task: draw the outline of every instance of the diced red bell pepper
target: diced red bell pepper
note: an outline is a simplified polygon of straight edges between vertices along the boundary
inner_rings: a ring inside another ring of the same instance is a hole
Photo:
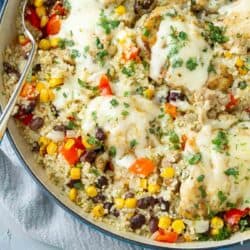
[[[83,138],[79,137],[75,139],[75,147],[81,150],[85,150],[85,148],[83,144],[82,143],[82,139]]]
[[[107,76],[106,75],[102,75],[100,79],[99,87],[100,93],[103,96],[112,95],[112,91],[111,89],[109,80]]]
[[[226,106],[226,109],[229,110],[235,107],[238,103],[238,99],[235,98],[232,93],[229,93],[229,97],[230,99]]]
[[[20,96],[22,97],[30,100],[31,99],[35,99],[37,97],[36,88],[34,84],[30,83],[25,83],[21,91]]]
[[[65,149],[64,146],[61,151],[61,152],[65,159],[70,165],[75,165],[79,160],[79,158],[78,149],[74,146],[69,149]]]
[[[50,17],[48,22],[46,26],[46,32],[48,36],[50,35],[54,35],[58,34],[61,28],[61,20],[59,16],[55,14]]]
[[[22,125],[28,126],[31,122],[33,118],[33,114],[29,113],[31,114],[25,114],[22,110],[18,110],[20,111],[13,117],[18,120],[22,123],[24,124]]]
[[[178,238],[178,234],[175,232],[166,232],[163,234],[159,232],[159,233],[154,240],[157,241],[170,243],[174,243],[176,242]]]
[[[240,219],[248,214],[249,210],[249,208],[247,208],[243,210],[237,209],[232,209],[228,211],[224,214],[224,220],[228,223],[226,224],[232,225],[230,226],[237,225],[239,223]]]
[[[40,24],[40,22],[41,24],[40,19],[36,13],[35,8],[34,8],[30,6],[31,7],[29,7],[26,9],[25,18],[32,26],[38,29],[42,28],[41,27]]]
[[[63,16],[66,15],[66,10],[61,3],[56,3],[52,10],[52,14],[51,12],[52,16],[54,14]]]

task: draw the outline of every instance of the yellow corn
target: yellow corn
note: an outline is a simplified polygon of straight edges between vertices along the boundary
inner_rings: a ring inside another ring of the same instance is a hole
[[[72,169],[71,167],[70,174],[70,178],[73,180],[79,180],[81,177],[81,169],[79,168],[73,167]]]
[[[211,228],[215,229],[219,229],[223,228],[224,224],[224,221],[219,217],[216,216],[212,218],[211,221],[210,226],[211,224]]]
[[[49,155],[53,155],[57,153],[57,148],[58,148],[56,143],[52,142],[51,141],[48,145],[46,151],[47,149],[47,152]]]
[[[148,99],[152,99],[154,95],[154,90],[152,89],[146,89],[145,91],[144,89],[143,95]]]
[[[137,202],[136,198],[129,198],[125,200],[125,202],[124,206],[127,208],[135,208],[137,203]]]
[[[147,179],[140,179],[140,187],[144,189],[147,189],[148,183]]]
[[[39,83],[36,84],[36,90],[40,93],[41,90],[46,88],[44,83],[39,82]]]
[[[33,75],[32,74],[31,81],[31,82],[35,82],[37,80],[37,76]]]
[[[46,10],[44,6],[41,6],[36,8],[36,13],[39,17],[46,16]]]
[[[52,101],[55,99],[55,95],[53,91],[49,89],[49,100]]]
[[[96,187],[94,186],[88,186],[85,191],[86,191],[86,192],[88,196],[94,198],[92,197],[96,197],[98,193]]]
[[[169,179],[173,178],[175,174],[175,170],[174,168],[170,166],[171,167],[168,167],[164,168],[160,175],[161,177]]]
[[[38,46],[39,46],[40,49],[45,50],[49,50],[50,48],[50,41],[47,39],[41,39]]]
[[[40,23],[41,27],[45,27],[47,24],[49,20],[48,16],[43,15],[41,18],[41,19]],[[53,47],[52,45],[51,47]]]
[[[115,13],[118,15],[124,15],[126,13],[126,9],[125,6],[121,5],[119,6],[115,9]]]
[[[47,146],[50,142],[51,141],[47,138],[43,136],[39,138],[39,144],[42,146]]]
[[[24,46],[25,45],[29,42],[29,39],[27,38],[23,35],[19,35],[18,37],[18,41],[20,45]]]
[[[69,194],[69,198],[71,201],[75,201],[77,196],[77,189],[73,188],[71,189],[70,190]]]
[[[224,51],[224,56],[227,58],[232,58],[232,53],[228,51],[226,51],[225,53]]]
[[[185,225],[183,221],[179,219],[178,220],[174,220],[172,224],[172,227],[173,231],[179,234],[181,234],[185,228]]]
[[[67,139],[67,140],[64,146],[64,149],[69,150],[75,145],[75,140],[73,139]]]
[[[44,1],[45,0],[34,0],[34,6],[37,7],[41,7],[43,5]]]
[[[121,209],[124,207],[125,200],[121,198],[116,198],[115,200],[115,204],[116,208]]]
[[[54,37],[50,39],[50,43],[52,48],[54,48],[58,47],[58,46],[60,39],[56,37]]]
[[[171,219],[167,216],[163,216],[159,218],[158,227],[162,229],[168,229],[170,227],[171,223]]]
[[[103,216],[104,214],[104,210],[103,205],[99,204],[97,205],[92,209],[91,213],[93,217],[98,218]]]
[[[244,62],[241,58],[237,58],[235,65],[238,67],[243,67],[244,66]]]
[[[149,184],[148,187],[148,191],[153,194],[156,193],[158,193],[160,190],[160,186],[157,184]]]
[[[45,88],[40,90],[40,94],[39,97],[40,101],[45,103],[49,101],[49,93],[48,89]]]
[[[50,87],[52,88],[57,87],[63,84],[64,80],[63,78],[51,78],[49,81]]]
[[[210,235],[218,235],[220,230],[218,229],[213,229],[215,228],[211,229],[210,233],[212,234]]]

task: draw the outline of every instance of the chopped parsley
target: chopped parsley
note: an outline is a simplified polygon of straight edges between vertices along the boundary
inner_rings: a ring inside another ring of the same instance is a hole
[[[172,67],[175,68],[181,67],[183,64],[183,59],[179,58],[178,59],[174,59],[172,63]]]
[[[150,35],[150,31],[145,27],[144,27],[142,32],[143,34],[143,36],[148,37]]]
[[[108,56],[108,54],[107,50],[101,50],[97,52],[96,57],[97,61],[99,62],[101,66],[104,66],[105,62],[104,60],[106,59],[104,58]]]
[[[90,168],[89,171],[89,173],[91,173],[95,175],[95,176],[99,176],[100,175],[99,171],[95,168]]]
[[[87,143],[91,145],[98,146],[102,145],[101,144],[101,143],[98,139],[93,136],[89,136],[87,139]]]
[[[239,223],[241,233],[242,232],[248,230],[249,230],[250,226],[250,225],[247,219],[241,219]]]
[[[217,196],[220,201],[220,204],[224,203],[227,199],[227,197],[222,191],[218,191]]]
[[[201,197],[204,198],[205,198],[207,194],[206,195],[206,191],[204,187],[203,186],[199,186],[199,188],[198,188],[200,192]]]
[[[83,183],[79,181],[79,182],[74,183],[73,186],[75,188],[79,190],[83,190],[84,188],[84,184]]]
[[[201,175],[197,177],[197,181],[199,182],[202,182],[204,180],[205,176],[203,175]]]
[[[195,70],[198,65],[197,59],[193,57],[191,57],[187,60],[186,64],[186,68],[190,70],[191,71]]]
[[[67,124],[67,129],[72,130],[78,126],[72,121],[69,121],[68,126]]]
[[[238,88],[242,90],[244,90],[247,86],[247,85],[246,81],[240,81],[238,84]]]
[[[65,0],[63,1],[63,5],[67,10],[71,10],[71,5],[69,1],[70,0]]]
[[[100,20],[99,18],[100,22],[99,25],[101,26],[106,34],[110,34],[112,30],[118,27],[120,23],[120,21],[119,20],[107,19],[109,18],[105,15],[103,9],[100,14]]]
[[[116,148],[113,146],[111,146],[109,150],[109,154],[111,157],[115,157],[116,155]]]
[[[122,69],[122,73],[128,77],[130,77],[134,75],[135,73],[135,66],[133,62],[127,67],[123,67]]]
[[[224,240],[230,237],[231,236],[231,232],[229,228],[228,227],[224,227],[220,229],[219,228],[219,233],[213,236],[213,239],[217,241],[219,241]]]
[[[117,107],[119,104],[119,103],[116,99],[112,99],[110,102],[113,107]]]
[[[215,150],[221,153],[226,149],[228,145],[228,141],[227,134],[223,131],[219,131],[216,136],[212,141],[212,143],[213,143],[215,147],[214,148]]]
[[[96,47],[99,49],[103,49],[104,47],[99,38],[98,36],[96,39]]]
[[[239,174],[239,170],[236,168],[229,168],[225,171],[224,172],[225,174],[229,176],[232,176],[237,177]]]
[[[128,117],[129,113],[127,110],[123,110],[121,114],[122,114],[122,116],[126,117],[127,115]]]
[[[179,136],[174,132],[176,131],[170,131],[169,136],[169,140],[172,144],[174,149],[179,149],[180,147],[180,141]]]
[[[123,104],[125,108],[129,108],[131,106],[129,104],[124,102]]]
[[[74,59],[81,56],[80,52],[78,50],[74,49],[71,51],[71,58]]]
[[[215,26],[213,23],[209,22],[208,25],[207,30],[206,28],[205,36],[209,39],[214,43],[217,43],[222,44],[228,41],[229,39],[229,38],[225,36],[225,31],[226,31],[224,27]]]
[[[130,148],[133,148],[139,143],[135,140],[137,139],[132,139],[134,140],[130,141]]]
[[[197,153],[195,154],[190,157],[189,156],[188,162],[190,165],[194,165],[200,162],[200,161],[202,157],[200,153]]]
[[[72,40],[64,39],[60,39],[58,44],[59,48],[64,49],[67,47],[71,47],[75,45],[74,41]]]

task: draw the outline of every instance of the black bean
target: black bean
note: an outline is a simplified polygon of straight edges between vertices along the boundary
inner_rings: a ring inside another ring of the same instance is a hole
[[[185,100],[185,95],[180,91],[176,90],[172,90],[168,92],[167,101],[167,102],[180,100],[183,101]]]
[[[146,220],[145,216],[141,214],[138,214],[134,215],[132,218],[131,216],[130,223],[130,227],[134,230],[141,228],[144,224],[145,224]]]
[[[21,105],[20,109],[21,109],[24,114],[29,114],[33,112],[35,108],[36,104],[36,102],[37,101],[33,100],[31,101],[26,105]]]
[[[102,128],[97,128],[95,137],[99,140],[102,141],[104,141],[106,137],[105,133]]]
[[[135,0],[134,7],[134,12],[137,14],[142,15],[151,11],[154,7],[156,3],[156,1],[154,0]]]
[[[40,71],[41,71],[41,64],[37,64],[33,67],[32,72],[32,73],[36,73]]]
[[[111,214],[115,216],[115,217],[119,217],[120,213],[116,208],[112,211],[111,210]]]
[[[109,214],[111,210],[111,209],[114,204],[115,203],[109,202],[105,202],[104,205],[104,210],[105,208],[108,212]]]
[[[98,178],[96,185],[98,188],[102,188],[108,185],[108,179],[104,176],[102,176]]]
[[[145,197],[138,200],[137,205],[138,207],[142,209],[146,209],[151,206],[152,208],[156,203],[156,201],[154,197],[150,196],[146,197]]]
[[[14,74],[18,77],[20,77],[20,73],[15,66],[14,66],[7,62],[3,62],[3,66],[4,72],[6,72],[8,74]]]
[[[59,112],[53,104],[51,106],[51,111],[54,116],[57,117],[59,116]]]
[[[132,198],[135,196],[134,193],[130,192],[127,192],[125,195],[125,199]]]
[[[80,161],[82,162],[86,162],[93,163],[95,160],[97,156],[97,152],[93,150],[89,150],[87,151],[81,156]]]
[[[66,132],[66,126],[62,124],[60,125],[55,125],[53,128],[53,130],[62,132]]]
[[[38,142],[34,142],[33,146],[32,147],[32,152],[39,152],[40,148],[39,143]]]
[[[157,217],[151,217],[149,221],[149,228],[151,233],[153,233],[157,231],[158,230],[158,226],[159,220]]]
[[[165,201],[162,197],[158,199],[159,203],[159,204],[161,211],[168,211],[169,209],[170,204],[169,203],[168,201]]]
[[[44,124],[44,119],[40,117],[36,117],[32,119],[29,125],[30,128],[35,131],[41,128],[42,128],[42,127]]]
[[[48,7],[52,7],[56,2],[58,0],[45,0],[44,5]]]
[[[106,198],[103,194],[99,193],[97,196],[92,198],[92,201],[95,203],[103,203],[104,202]]]

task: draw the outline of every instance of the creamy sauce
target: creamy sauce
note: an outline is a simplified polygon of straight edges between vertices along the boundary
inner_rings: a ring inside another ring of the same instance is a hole
[[[157,35],[157,40],[155,44],[152,48],[151,54],[150,71],[150,75],[154,80],[159,81],[163,78],[169,83],[178,86],[183,86],[191,90],[199,89],[203,85],[204,85],[208,77],[208,68],[212,55],[207,43],[205,41],[200,34],[201,30],[195,25],[193,19],[184,21],[176,20],[170,17],[165,17],[161,23]],[[172,56],[168,66],[167,57],[173,48],[173,41],[171,35],[174,28],[178,32],[185,32],[188,37],[187,41],[184,41],[185,45],[179,50],[179,52]],[[195,58],[197,61],[197,65],[194,70],[190,70],[186,67],[186,63],[191,58]],[[176,60],[182,60],[182,65],[178,67],[173,66]]]
[[[117,151],[114,161],[116,166],[128,167],[136,157],[143,157],[150,156],[152,145],[151,141],[147,137],[149,126],[149,122],[155,118],[159,113],[159,108],[151,102],[139,96],[130,97],[126,98],[109,96],[102,96],[94,99],[89,103],[82,117],[82,130],[84,135],[90,134],[91,135],[95,134],[96,124],[104,129],[104,131],[108,134],[107,143],[108,147],[114,146]],[[134,147],[134,155],[131,155],[130,144],[131,140],[136,140],[136,144]],[[112,106],[111,101],[116,100],[118,104],[117,106]],[[93,120],[93,111],[96,118]],[[127,110],[127,114],[123,112]]]
[[[84,57],[83,55],[84,47],[88,46],[91,42],[93,35],[97,27],[98,20],[101,9],[101,5],[98,1],[94,0],[79,0],[75,1],[71,1],[71,11],[68,17],[63,22],[62,27],[60,33],[56,36],[66,39],[74,41],[75,45],[71,48],[80,52],[81,56],[76,58],[76,73],[72,76],[66,79],[64,84],[61,88],[61,90],[55,92],[56,96],[54,103],[55,106],[59,109],[63,108],[68,101],[79,100],[82,98],[82,89],[78,83],[78,78],[83,78],[83,69],[87,68],[89,72],[97,74],[96,75],[97,80],[99,76],[103,71],[98,65],[94,63],[92,58],[89,56]]]

